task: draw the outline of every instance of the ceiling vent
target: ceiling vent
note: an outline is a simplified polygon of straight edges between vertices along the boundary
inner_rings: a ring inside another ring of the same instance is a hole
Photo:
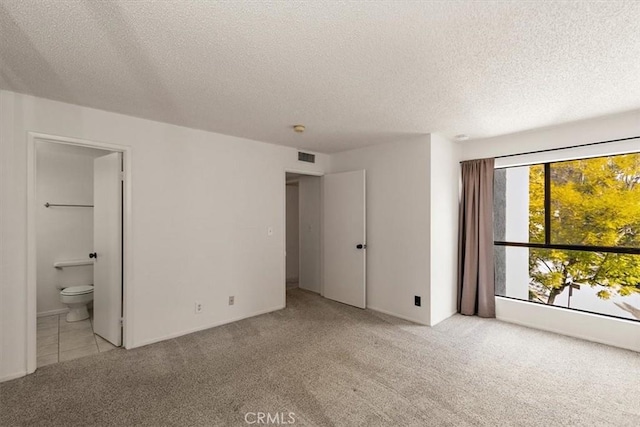
[[[310,153],[300,152],[298,152],[298,160],[301,161],[311,163],[315,163],[315,155]]]

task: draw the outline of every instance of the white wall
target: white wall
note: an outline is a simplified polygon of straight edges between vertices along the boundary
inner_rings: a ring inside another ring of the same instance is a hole
[[[430,135],[425,135],[406,140],[338,153],[331,156],[331,172],[338,172],[366,169],[367,178],[367,307],[423,324],[429,324],[430,320],[430,267]],[[414,295],[422,296],[422,307],[414,306]]]
[[[0,295],[0,381],[23,375],[26,370],[26,359],[25,355],[26,341],[26,197],[25,181],[26,175],[26,140],[23,147],[17,147],[12,143],[15,132],[15,117],[12,99],[4,92],[0,90]]]
[[[515,134],[463,143],[461,155],[464,159],[484,158],[544,149],[568,147],[575,145],[601,141],[640,136],[640,111],[625,113]],[[501,298],[497,298],[496,306],[497,318],[501,320],[525,325],[633,350],[640,351],[640,323],[567,310]],[[571,150],[556,151],[517,158],[509,158],[501,160],[501,164],[505,165],[509,162],[516,164],[539,161],[550,161],[578,156],[605,155],[608,150],[620,147],[625,150],[634,146],[638,148],[637,141],[623,144],[606,144]]]
[[[299,207],[298,185],[292,184],[287,184],[286,187],[286,279],[287,283],[293,283],[298,282],[299,278]]]
[[[434,325],[455,313],[457,293],[457,246],[459,183],[459,146],[436,134],[432,134],[336,154],[331,157],[331,172],[338,172],[360,169],[367,170],[367,307],[379,311],[426,325]],[[415,295],[422,298],[421,308],[414,305]]]
[[[529,242],[529,167],[519,167],[506,169],[506,178],[505,235],[507,241],[520,242]],[[506,276],[505,280],[506,296],[525,299],[529,299],[529,249],[505,247],[505,262]]]
[[[430,241],[430,278],[429,282],[431,289],[429,302],[431,306],[429,324],[434,325],[449,317],[455,313],[457,308],[457,270],[458,246],[458,209],[460,193],[460,182],[459,145],[449,141],[440,135],[432,134],[430,145],[430,213],[431,217],[430,224],[431,228]]]
[[[64,204],[93,204],[93,159],[109,153],[105,151],[67,145],[39,142],[36,146],[36,184],[37,204],[36,223],[37,257],[37,307],[38,315],[54,314],[66,311],[66,306],[59,301],[60,288],[71,286],[93,284],[93,266],[89,265],[59,269],[53,267],[53,262],[65,260],[87,259],[89,253],[93,251],[93,209],[72,207],[44,207],[45,203]]]
[[[499,320],[544,330],[640,352],[640,326],[638,322],[606,317],[593,314],[574,311],[543,305],[496,297],[496,315]]]
[[[301,176],[298,181],[299,207],[299,262],[300,276],[299,287],[317,293],[321,293],[321,217],[322,213],[321,198],[321,178],[314,176]]]
[[[134,347],[284,307],[285,302],[284,239],[283,235],[285,196],[282,180],[284,169],[321,172],[327,169],[328,156],[317,154],[315,165],[298,161],[295,149],[150,121],[0,90],[0,240],[1,270],[0,380],[26,374],[26,304],[27,132],[31,131],[131,146],[132,220],[132,279],[130,283],[133,330],[129,338]],[[203,303],[203,314],[194,315],[194,301]],[[235,306],[227,306],[229,295],[235,295]],[[274,236],[267,236],[267,227],[274,227]]]

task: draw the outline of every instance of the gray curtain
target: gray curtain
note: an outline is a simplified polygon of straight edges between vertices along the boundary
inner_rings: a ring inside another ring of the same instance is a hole
[[[493,233],[493,193],[494,159],[482,159],[462,162],[462,190],[459,214],[459,246],[458,269],[458,312],[467,315],[477,315],[481,317],[495,317],[495,295]]]

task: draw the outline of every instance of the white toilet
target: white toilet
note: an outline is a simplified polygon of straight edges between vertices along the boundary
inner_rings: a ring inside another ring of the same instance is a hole
[[[89,318],[88,305],[93,299],[93,292],[94,288],[93,285],[84,285],[82,286],[75,286],[64,288],[60,293],[60,301],[69,307],[69,311],[66,317],[66,322],[73,322],[83,320]]]

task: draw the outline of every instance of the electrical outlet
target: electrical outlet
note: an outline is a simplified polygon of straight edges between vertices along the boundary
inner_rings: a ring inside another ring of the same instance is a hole
[[[228,305],[234,305],[234,301],[235,297],[233,296],[229,296]]]
[[[421,297],[419,296],[414,296],[414,302],[415,306],[421,306]]]
[[[195,314],[200,314],[202,312],[203,308],[202,304],[198,302],[195,302]]]
[[[272,236],[274,233],[273,227],[268,227],[267,230],[267,234],[268,236]]]

